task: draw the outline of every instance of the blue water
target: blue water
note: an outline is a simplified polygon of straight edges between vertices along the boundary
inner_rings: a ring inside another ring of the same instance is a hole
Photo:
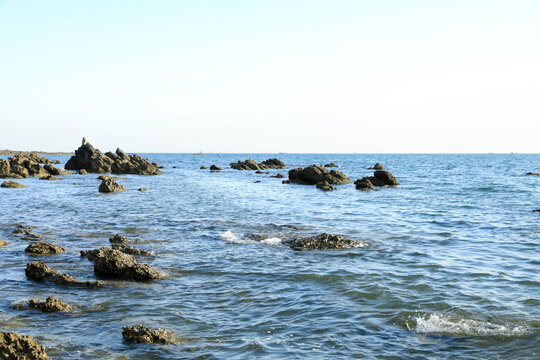
[[[161,176],[126,175],[121,182],[128,192],[101,196],[95,174],[63,176],[58,182],[23,179],[26,189],[0,189],[0,238],[11,243],[0,249],[0,329],[35,336],[54,359],[274,359],[295,358],[318,359],[355,358],[378,359],[540,359],[540,214],[531,211],[540,208],[540,177],[523,175],[528,171],[540,171],[540,155],[366,155],[266,154],[145,154],[151,160],[167,167]],[[155,252],[155,256],[139,258],[168,275],[168,279],[147,283],[106,280],[102,289],[74,288],[28,282],[23,271],[28,262],[37,260],[23,252],[28,243],[10,233],[16,224],[32,225],[46,240],[65,247],[68,253],[39,258],[52,267],[82,280],[94,280],[93,263],[79,256],[79,251],[108,245],[108,236],[120,232],[138,240],[135,246]],[[324,193],[313,186],[287,185],[269,175],[229,169],[228,163],[250,157],[258,162],[276,155],[290,167],[269,172],[286,174],[289,168],[334,162],[353,180],[372,174],[367,168],[380,161],[403,185],[372,192],[357,191],[352,184],[340,186],[338,191]],[[333,233],[368,242],[369,247],[337,251],[293,252],[277,240],[325,232]],[[139,323],[174,331],[179,344],[163,346],[126,344],[122,340],[121,327]],[[33,298],[43,298],[52,295],[78,307],[71,313],[46,314],[12,310],[12,304]],[[215,174],[199,166],[221,165],[225,171]],[[249,233],[273,240],[260,243],[250,240]],[[69,156],[48,156],[65,162]],[[151,188],[146,192],[136,191],[141,187]]]

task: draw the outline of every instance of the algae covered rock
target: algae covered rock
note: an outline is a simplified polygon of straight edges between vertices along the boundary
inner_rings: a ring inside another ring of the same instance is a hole
[[[100,282],[94,281],[81,282],[76,280],[71,275],[63,274],[49,267],[42,262],[38,261],[32,263],[28,263],[26,268],[25,273],[28,279],[38,282],[48,281],[57,285],[82,285],[91,287],[103,285]]]
[[[15,333],[4,332],[0,332],[0,359],[11,360],[50,360],[45,351],[45,347],[41,345],[30,336],[22,336]]]
[[[353,240],[344,238],[341,236],[324,233],[319,235],[305,238],[293,239],[288,244],[291,249],[299,251],[314,250],[326,250],[345,249],[359,247],[364,247],[368,245],[361,241]]]

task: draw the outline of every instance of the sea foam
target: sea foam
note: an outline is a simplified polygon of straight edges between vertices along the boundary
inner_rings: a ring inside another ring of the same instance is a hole
[[[279,238],[271,237],[273,238],[268,238],[258,241],[252,239],[239,237],[235,235],[232,231],[227,231],[219,235],[224,240],[231,243],[242,244],[259,244],[259,243],[267,245],[280,245],[281,243],[281,239]]]

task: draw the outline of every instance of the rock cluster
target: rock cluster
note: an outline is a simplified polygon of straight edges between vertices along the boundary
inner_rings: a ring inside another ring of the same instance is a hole
[[[295,239],[291,240],[288,244],[291,249],[299,251],[312,250],[324,250],[343,249],[368,246],[363,242],[344,238],[341,236],[324,233],[319,235],[305,238]]]
[[[21,225],[17,225],[17,227],[13,232],[13,234],[18,234],[23,235],[22,239],[25,240],[36,241],[43,237],[42,236],[33,232],[33,228],[30,226]]]
[[[35,255],[47,255],[52,254],[65,253],[66,251],[65,249],[57,245],[52,244],[39,241],[41,242],[29,244],[29,246],[25,248],[25,252]]]
[[[281,169],[287,166],[283,162],[276,158],[271,158],[273,159],[268,159],[258,164],[255,160],[248,159],[244,161],[239,161],[236,163],[230,163],[231,168],[239,170],[253,170],[276,169]]]
[[[28,303],[29,307],[38,309],[43,312],[52,313],[50,312],[67,311],[71,311],[72,307],[70,305],[65,303],[59,299],[55,297],[49,296],[44,303],[37,300],[30,300]]]
[[[75,151],[75,155],[69,159],[65,166],[66,170],[79,170],[83,169],[90,173],[105,173],[126,174],[155,175],[162,174],[156,163],[152,163],[135,154],[129,156],[119,148],[116,151],[116,153],[108,152],[104,154],[98,149],[94,148],[84,137],[83,142],[81,146]]]
[[[164,275],[151,267],[150,265],[138,263],[134,257],[118,250],[105,247],[91,251],[81,251],[81,256],[85,256],[90,260],[94,261],[94,272],[96,276],[117,279],[127,279],[140,281],[144,281],[160,279],[164,277]]]
[[[284,181],[284,183],[295,183],[312,185],[316,184],[318,188],[328,191],[328,190],[332,190],[336,189],[330,185],[348,184],[351,180],[343,173],[336,170],[329,170],[323,167],[316,165],[312,165],[305,168],[297,168],[289,171],[289,177],[288,181]]]
[[[51,360],[45,352],[45,348],[34,340],[31,336],[22,336],[15,333],[1,332],[0,335],[0,359],[13,360]]]
[[[76,280],[71,276],[66,274],[63,274],[49,267],[42,262],[38,261],[38,262],[29,263],[25,269],[25,273],[28,279],[39,282],[48,281],[57,285],[82,285],[94,287],[103,285],[101,283],[96,281],[80,282]]]
[[[369,177],[365,177],[357,180],[353,183],[356,185],[356,189],[363,190],[373,190],[377,187],[388,186],[392,186],[399,185],[399,183],[395,177],[389,172],[384,170],[376,170],[373,176]]]
[[[146,327],[142,323],[137,326],[129,326],[123,327],[122,332],[123,339],[127,342],[132,343],[144,343],[161,344],[174,343],[173,333],[165,329],[159,329],[152,330]]]
[[[99,187],[99,192],[108,193],[121,192],[125,192],[126,190],[124,186],[117,183],[114,179],[110,178],[105,178],[102,182]]]
[[[13,179],[27,178],[31,176],[36,177],[43,177],[49,175],[60,175],[69,174],[69,172],[55,167],[51,165],[51,161],[44,157],[40,157],[38,154],[29,154],[25,155],[22,154],[16,155],[6,160],[4,159],[0,159],[0,178],[15,178]],[[43,167],[39,164],[44,164],[47,164]]]
[[[7,188],[25,188],[26,186],[20,183],[13,181],[4,181],[0,186],[0,187]]]

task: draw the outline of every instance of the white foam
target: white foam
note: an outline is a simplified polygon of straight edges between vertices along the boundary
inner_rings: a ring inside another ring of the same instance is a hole
[[[422,334],[446,334],[462,336],[505,336],[503,337],[528,335],[531,330],[526,326],[514,324],[497,324],[486,321],[482,321],[470,319],[453,319],[446,315],[428,314],[429,315],[417,316],[414,318],[416,322],[415,332]]]
[[[219,235],[224,240],[231,243],[242,244],[257,244],[261,243],[267,245],[275,246],[281,244],[281,239],[277,238],[270,238],[264,239],[260,241],[256,241],[251,239],[243,238],[236,236],[233,232],[229,231],[227,231]]]

